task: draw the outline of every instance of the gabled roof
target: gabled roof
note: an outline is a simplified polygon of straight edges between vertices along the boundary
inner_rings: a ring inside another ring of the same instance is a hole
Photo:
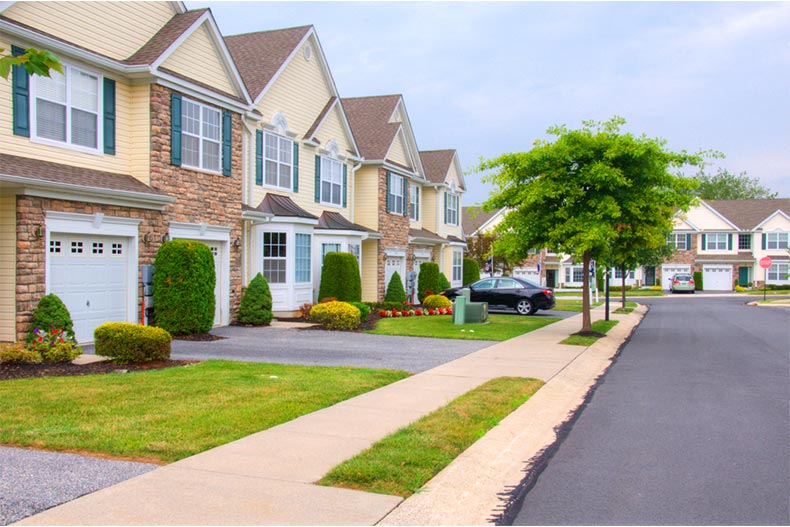
[[[469,206],[467,207],[462,207],[462,214],[461,218],[462,222],[462,230],[468,237],[474,234],[491,220],[505,210],[502,208],[488,212],[484,210],[479,206]]]
[[[253,210],[280,217],[296,217],[316,220],[318,218],[300,207],[289,197],[277,194],[267,193],[260,204]]]
[[[368,160],[384,160],[397,134],[401,127],[401,123],[389,121],[401,99],[401,95],[388,95],[353,98],[342,98],[342,104],[361,155]]]
[[[327,230],[345,230],[358,231],[368,233],[376,233],[376,231],[354,223],[348,220],[339,213],[337,212],[324,211],[319,218],[316,229]]]
[[[451,149],[446,150],[420,151],[420,157],[425,173],[426,179],[433,183],[441,184],[445,182],[446,177],[457,151]]]
[[[752,230],[779,210],[786,215],[790,215],[790,198],[779,198],[777,199],[753,199],[731,200],[712,200],[706,201],[709,205],[741,230]]]
[[[203,8],[174,15],[169,22],[162,27],[151,39],[131,56],[124,60],[125,63],[132,65],[151,65],[179,38],[209,9]]]
[[[260,95],[308,33],[312,30],[312,26],[296,27],[270,31],[263,31],[224,37],[227,46],[246,85],[252,99],[257,100]]]

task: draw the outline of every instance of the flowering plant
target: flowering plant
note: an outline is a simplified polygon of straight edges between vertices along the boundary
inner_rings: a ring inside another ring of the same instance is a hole
[[[61,329],[57,328],[52,329],[48,332],[35,327],[33,331],[35,337],[28,348],[41,354],[44,359],[53,362],[67,362],[73,360],[79,356],[82,351],[73,336],[69,335]]]

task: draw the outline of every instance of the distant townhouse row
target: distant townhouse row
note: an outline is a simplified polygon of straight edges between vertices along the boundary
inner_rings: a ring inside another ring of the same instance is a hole
[[[663,289],[669,289],[672,275],[681,272],[701,272],[704,290],[731,291],[736,284],[744,287],[768,284],[790,284],[790,199],[756,199],[703,201],[675,218],[673,231],[666,242],[675,249],[672,258],[658,266],[645,266],[626,271],[626,284],[637,286],[661,285]],[[551,287],[581,287],[583,279],[583,266],[569,257],[541,249],[513,269],[513,274],[534,280]],[[463,211],[463,224],[468,238],[491,231],[506,213],[504,209],[492,212],[483,212],[475,207],[465,207]],[[619,285],[622,278],[620,269],[612,269],[613,280]],[[764,270],[758,263],[766,256],[771,258],[771,266]]]
[[[31,77],[16,67],[9,82],[0,81],[0,341],[12,341],[26,333],[34,305],[45,293],[58,293],[70,310],[79,342],[91,341],[94,327],[106,321],[144,322],[142,267],[152,263],[160,244],[171,238],[204,241],[214,252],[217,277],[215,325],[232,323],[245,285],[260,271],[269,280],[276,315],[292,315],[305,302],[315,302],[324,254],[335,250],[356,254],[363,282],[363,301],[380,300],[394,271],[404,280],[425,261],[436,261],[453,283],[460,283],[465,241],[459,218],[465,185],[455,150],[419,151],[401,95],[340,98],[313,26],[222,37],[209,9],[187,10],[182,2],[13,2],[0,5],[0,47],[19,53],[29,46],[52,50],[64,61],[64,76]]]

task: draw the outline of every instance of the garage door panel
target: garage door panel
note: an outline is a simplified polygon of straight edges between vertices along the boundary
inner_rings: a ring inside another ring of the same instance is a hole
[[[733,278],[733,269],[732,265],[708,265],[703,267],[703,289],[713,291],[728,291],[732,290]]]

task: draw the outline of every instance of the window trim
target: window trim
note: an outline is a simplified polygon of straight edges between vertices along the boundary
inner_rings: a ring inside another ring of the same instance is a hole
[[[409,207],[409,217],[411,221],[420,221],[420,197],[421,189],[419,185],[414,184],[410,184]]]
[[[294,282],[298,284],[311,283],[312,279],[312,234],[297,232],[294,235]],[[307,278],[304,280],[300,279],[300,272],[304,273],[305,271]],[[306,239],[307,245],[300,245],[299,241],[300,239],[304,240]],[[306,255],[300,255],[300,249],[306,249],[307,253]],[[300,269],[300,261],[305,268]]]
[[[445,224],[454,226],[458,226],[459,217],[458,213],[459,203],[459,197],[457,194],[450,192],[446,192],[445,209]]]
[[[748,251],[752,250],[753,240],[753,236],[749,233],[738,233],[738,251]],[[749,243],[745,244],[741,241],[745,240]],[[748,245],[748,247],[743,247],[742,245]]]
[[[192,170],[204,171],[213,174],[222,174],[223,164],[223,113],[220,109],[186,97],[182,97],[181,106],[181,167]],[[189,104],[199,107],[199,124],[200,134],[196,135],[187,131],[183,123],[186,113],[186,109]],[[204,120],[204,112],[206,110],[217,113],[219,136],[217,140],[208,138],[203,135],[205,121]],[[204,158],[204,141],[209,141],[217,144],[218,150],[218,162],[216,170],[212,168],[203,166]],[[199,166],[193,165],[186,162],[186,157],[185,152],[186,144],[185,137],[198,138],[198,154]]]
[[[766,251],[776,251],[785,250],[790,247],[790,233],[782,231],[780,232],[766,232]],[[774,237],[774,247],[771,246],[771,238]],[[782,237],[785,237],[784,244],[782,246]]]
[[[293,190],[294,174],[294,140],[286,136],[280,135],[268,130],[263,130],[262,174],[263,178],[262,186],[290,192]],[[288,148],[287,150],[290,154],[290,163],[285,163],[280,160],[267,157],[267,137],[271,137],[277,140],[277,153],[282,152],[282,147],[281,142],[284,141],[288,143]],[[271,161],[277,164],[276,184],[267,182],[267,163]],[[288,185],[281,185],[281,166],[288,166],[290,169],[290,177]]]
[[[263,231],[261,238],[261,271],[268,283],[281,285],[288,283],[288,231]],[[271,279],[271,276],[267,276],[267,272],[265,264],[267,260],[278,261],[284,262],[284,279],[281,281],[275,281]],[[282,256],[265,256],[267,246],[275,247],[283,247],[285,254]],[[279,235],[284,236],[283,241],[275,245],[271,243],[267,245],[265,239],[267,235]]]
[[[320,187],[320,203],[329,206],[343,208],[343,163],[336,159],[327,156],[321,155],[320,180],[319,179]],[[331,200],[332,189],[336,183],[338,190],[338,202],[336,203]],[[325,199],[324,192],[324,182],[328,182],[330,186],[330,200]],[[332,181],[333,169],[337,167],[337,175],[338,179],[337,183]],[[327,171],[325,163],[329,164]]]
[[[704,250],[708,252],[724,252],[728,250],[729,234],[720,232],[715,232],[713,233],[706,233],[706,240]],[[711,248],[711,241],[714,236],[716,241],[715,247]],[[716,246],[720,245],[722,243],[723,238],[723,249]]]
[[[674,250],[681,251],[689,250],[689,247],[687,247],[687,234],[683,233],[671,233],[668,237],[667,244],[671,246]],[[679,247],[678,240],[682,240],[683,248]]]
[[[405,197],[403,194],[404,188],[404,177],[400,175],[392,173],[388,173],[389,180],[387,202],[392,204],[392,208],[388,212],[393,214],[404,215],[405,205]],[[393,196],[390,201],[389,196]]]
[[[451,269],[452,277],[452,282],[454,283],[463,282],[463,251],[460,249],[453,249],[452,254],[452,265]]]
[[[776,284],[790,283],[790,276],[787,275],[790,273],[790,262],[781,262],[777,261],[772,263],[771,267],[765,270],[765,284],[771,283]],[[784,268],[785,279],[780,278],[780,267]],[[777,276],[775,278],[771,278],[772,274]]]

